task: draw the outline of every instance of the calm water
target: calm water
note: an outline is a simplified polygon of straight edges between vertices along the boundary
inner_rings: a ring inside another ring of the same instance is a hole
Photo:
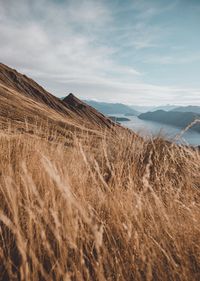
[[[181,133],[181,129],[173,126],[155,122],[152,121],[142,120],[137,117],[133,116],[133,117],[128,116],[127,118],[131,120],[129,121],[121,122],[122,125],[131,129],[141,135],[147,137],[151,137],[160,134],[167,139],[173,141],[176,135]],[[178,142],[195,146],[200,145],[200,134],[197,132],[190,130],[185,133],[184,134]],[[120,117],[124,115],[117,115],[118,116]]]

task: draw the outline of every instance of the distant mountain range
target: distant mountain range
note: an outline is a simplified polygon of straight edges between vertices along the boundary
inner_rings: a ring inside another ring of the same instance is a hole
[[[165,124],[167,124],[182,128],[186,127],[196,119],[200,119],[200,106],[181,106],[177,107],[176,105],[171,105],[169,104],[161,106],[141,106],[127,105],[120,103],[114,103],[100,102],[92,100],[85,100],[84,103],[88,104],[100,112],[106,115],[113,115],[121,114],[127,117],[130,116],[138,116],[139,119],[149,120]],[[118,122],[125,121],[130,120],[126,117],[125,120],[117,119],[119,117],[112,116],[111,119]],[[196,124],[190,129],[200,132],[200,124]]]
[[[103,114],[108,115],[114,115],[121,114],[127,116],[139,116],[141,113],[154,112],[161,110],[168,112],[174,111],[179,112],[191,112],[195,113],[200,114],[200,106],[191,106],[193,105],[187,106],[180,106],[168,104],[159,106],[144,106],[132,105],[128,105],[121,103],[115,103],[103,102],[92,100],[83,100],[83,104],[84,103],[94,108]],[[64,100],[65,98],[66,97],[62,97],[59,99]]]
[[[196,112],[186,112],[172,111],[168,112],[163,110],[158,110],[154,112],[148,112],[140,114],[138,117],[141,119],[159,122],[160,123],[167,124],[182,128],[185,128],[195,120],[198,119],[200,119],[200,114],[194,113]],[[200,134],[200,124],[195,124],[191,129],[199,132]]]
[[[137,111],[142,113],[152,111],[152,112],[155,111],[160,110],[169,111],[174,109],[178,107],[176,105],[172,105],[168,104],[167,105],[155,106],[144,106],[130,105],[132,106],[129,106]]]
[[[183,107],[177,107],[173,109],[172,110],[172,111],[181,112],[191,112],[195,113],[200,114],[200,106],[187,106]]]
[[[170,111],[175,109],[176,108],[180,108],[176,106],[178,105],[170,105],[170,104],[159,106],[144,106],[130,105],[126,105],[122,103],[114,103],[102,102],[91,100],[84,100],[84,102],[93,107],[102,113],[107,115],[114,114],[122,114],[128,116],[137,116],[141,113],[152,111],[152,112],[155,111],[159,110]]]
[[[93,107],[97,110],[104,114],[108,115],[113,114],[123,114],[129,116],[138,116],[140,113],[136,110],[131,107],[121,103],[115,103],[99,102],[92,100],[84,100],[84,102]]]

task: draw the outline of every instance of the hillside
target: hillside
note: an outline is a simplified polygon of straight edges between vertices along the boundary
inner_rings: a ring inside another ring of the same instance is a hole
[[[102,113],[108,115],[117,114],[121,114],[133,116],[137,116],[139,113],[139,112],[128,106],[124,104],[120,103],[113,103],[99,102],[91,100],[85,100],[84,102],[93,107]]]
[[[38,84],[30,78],[5,65],[1,63],[0,64],[0,80],[1,86],[4,85],[8,88],[13,90],[18,93],[22,94],[26,97],[30,98],[36,101],[48,106],[48,107],[66,115],[70,115],[70,111],[64,106],[60,100],[48,92],[44,89]]]
[[[74,112],[84,120],[86,120],[91,123],[104,127],[106,127],[110,128],[113,123],[112,123],[111,119],[110,119],[106,117],[95,109],[84,102],[80,100],[71,93],[69,95],[64,98],[63,99],[64,104],[65,104]]]
[[[168,112],[161,110],[157,110],[159,111],[143,113],[138,117],[141,119],[155,121],[160,123],[167,124],[179,127],[184,129],[185,128],[197,119],[200,119],[200,115],[192,112],[180,112],[172,111]],[[198,123],[199,124],[195,124],[190,128],[200,133],[200,124]]]
[[[40,121],[47,121],[54,126],[61,127],[59,128],[67,127],[71,130],[73,125],[74,129],[86,128],[95,130],[101,128],[110,128],[114,126],[114,123],[106,117],[88,106],[84,106],[84,110],[79,110],[65,99],[65,102],[49,93],[34,81],[26,76],[7,66],[0,63],[0,118],[5,121],[9,120],[16,124],[21,122],[22,126],[25,120],[30,124],[36,123]]]
[[[192,148],[168,142],[159,137],[152,139],[143,139],[129,130],[123,129],[71,94],[61,101],[46,91],[32,80],[7,67],[1,65],[0,100],[0,268],[0,280],[5,281],[162,281],[175,280],[179,281],[200,280],[200,237],[199,233],[200,209],[200,152],[198,148]]]

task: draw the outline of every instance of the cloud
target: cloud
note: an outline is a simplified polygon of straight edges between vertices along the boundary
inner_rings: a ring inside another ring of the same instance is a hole
[[[19,6],[8,4],[11,0],[1,2],[1,12],[1,23],[0,27],[1,41],[1,58],[12,65],[22,68],[33,68],[33,70],[40,69],[39,73],[47,71],[47,74],[55,69],[62,73],[66,73],[70,72],[75,74],[81,72],[88,75],[94,72],[100,72],[107,69],[110,71],[119,73],[123,71],[124,74],[131,73],[137,75],[140,73],[133,68],[128,67],[115,63],[110,57],[115,50],[111,47],[107,47],[103,44],[98,44],[98,36],[91,32],[94,26],[104,25],[110,20],[108,11],[101,1],[96,6],[94,1],[67,1],[60,5],[53,3],[49,6],[49,1],[41,1],[39,6],[38,1],[34,1],[34,6],[28,1],[21,1]],[[33,14],[37,13],[44,18],[36,20],[33,15],[29,17],[31,13],[30,9],[33,9]],[[23,7],[23,13],[24,20],[18,21],[21,17],[21,7]]]
[[[200,53],[191,54],[191,53],[183,53],[180,55],[181,54],[177,55],[159,56],[157,55],[149,57],[143,61],[146,63],[166,65],[175,64],[186,64],[195,62],[200,61]]]
[[[72,90],[75,94],[81,98],[86,99],[93,99],[101,101],[116,102],[121,102],[126,104],[149,105],[161,105],[169,103],[172,104],[184,105],[191,104],[200,105],[200,90],[193,88],[184,88],[161,86],[154,85],[146,83],[132,82],[127,82],[125,83],[116,79],[109,79],[106,77],[102,78],[96,77],[92,77],[89,80],[88,77],[68,77],[68,79],[59,78],[57,87],[61,92],[63,88],[67,88]]]
[[[170,4],[163,7],[144,1],[129,1],[127,6],[117,5],[117,1],[96,0],[37,0],[33,1],[27,0],[0,0],[0,60],[5,63],[32,77],[56,95],[61,96],[65,93],[74,91],[83,97],[141,104],[160,104],[178,99],[181,90],[187,98],[189,92],[200,102],[197,94],[198,90],[190,89],[186,91],[179,87],[156,86],[145,82],[146,75],[137,62],[141,51],[158,48],[160,44],[160,38],[166,34],[160,25],[155,24],[151,19],[175,7]],[[150,63],[156,57],[151,54],[142,58],[142,62]],[[163,58],[163,63],[170,63],[170,57]],[[125,17],[128,12],[130,17]],[[128,60],[123,58],[127,56]]]
[[[49,6],[49,1],[44,0],[40,2],[36,1],[32,4],[28,1],[20,1],[20,6],[14,5],[14,6],[7,2],[1,2],[2,9],[0,31],[2,44],[1,45],[1,57],[3,61],[18,68],[23,71],[27,70],[36,77],[46,78],[54,75],[64,77],[90,77],[97,76],[99,77],[111,74],[125,76],[129,76],[140,75],[140,72],[133,67],[129,67],[117,63],[109,57],[116,51],[112,47],[108,47],[103,44],[98,44],[98,36],[92,32],[93,28],[105,25],[112,20],[108,10],[102,0],[97,3],[93,1],[65,1],[61,4],[51,3]],[[35,14],[42,15],[42,19],[37,19]],[[18,21],[18,17],[21,18],[23,9],[23,21]],[[31,9],[34,15],[31,15]]]

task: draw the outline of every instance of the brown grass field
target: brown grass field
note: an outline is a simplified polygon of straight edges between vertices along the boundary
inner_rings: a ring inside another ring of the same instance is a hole
[[[200,280],[200,150],[167,142],[160,136],[151,140],[142,139],[132,132],[117,125],[115,126],[104,116],[72,96],[68,97],[68,103],[64,103],[46,91],[31,79],[0,63],[0,281],[25,281],[102,281],[187,281]]]
[[[1,280],[121,280],[200,280],[200,155],[198,150],[167,143],[160,137],[151,141],[143,140],[127,131],[122,131],[115,135],[107,133],[98,138],[91,136],[74,137],[70,145],[66,143],[66,138],[48,130],[40,137],[39,127],[37,134],[16,131],[9,128],[1,131],[0,140],[0,266]]]

